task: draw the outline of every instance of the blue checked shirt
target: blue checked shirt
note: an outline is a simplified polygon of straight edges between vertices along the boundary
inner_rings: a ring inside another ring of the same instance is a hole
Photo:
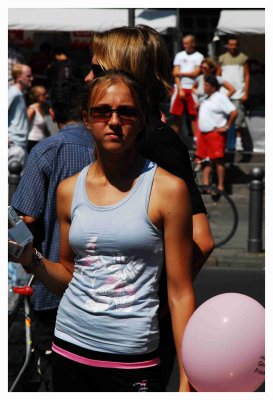
[[[42,218],[44,228],[42,244],[42,254],[47,258],[55,262],[59,262],[59,226],[56,213],[56,190],[59,183],[66,178],[75,174],[93,161],[93,141],[91,133],[85,127],[82,123],[68,124],[56,134],[40,142],[33,148],[28,157],[27,164],[20,182],[12,200],[12,205],[20,213],[31,216],[35,218]],[[43,310],[52,309],[57,307],[61,298],[50,291],[38,281],[34,286],[33,306],[35,310]]]

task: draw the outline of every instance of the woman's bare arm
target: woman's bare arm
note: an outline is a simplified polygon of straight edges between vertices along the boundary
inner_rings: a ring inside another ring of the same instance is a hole
[[[42,262],[33,270],[31,270],[31,273],[50,290],[57,294],[61,294],[64,292],[72,278],[74,267],[74,255],[69,244],[68,238],[70,226],[70,211],[74,188],[76,180],[76,176],[73,176],[60,183],[57,190],[57,212],[60,228],[60,262],[56,263],[44,258]],[[34,251],[32,244],[29,244],[24,251],[20,259],[15,261],[20,262],[23,266],[27,268],[31,265]]]
[[[29,122],[32,122],[33,119],[35,114],[35,110],[34,108],[29,106],[27,109],[27,114]]]
[[[193,280],[194,280],[211,253],[214,250],[215,246],[214,240],[211,232],[207,215],[204,213],[197,213],[199,214],[194,214],[192,218],[193,222],[193,251],[192,272],[192,276]]]
[[[180,374],[180,384],[179,391],[190,391],[189,383],[184,371],[182,363],[181,345],[184,331],[187,323],[195,308],[195,298],[192,283],[191,271],[192,261],[192,250],[193,246],[192,237],[192,215],[190,199],[186,185],[182,180],[165,172],[161,178],[160,188],[158,191],[158,195],[161,200],[160,207],[163,221],[166,268],[167,274],[168,298],[178,362]]]

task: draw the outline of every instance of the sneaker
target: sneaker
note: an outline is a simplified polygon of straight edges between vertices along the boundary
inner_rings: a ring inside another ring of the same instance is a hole
[[[236,151],[243,151],[243,148],[242,141],[241,137],[237,136],[236,139],[236,144],[235,148],[236,146]]]
[[[215,203],[216,203],[220,200],[222,192],[222,191],[218,189],[215,185],[212,185],[211,188],[211,197],[214,202]]]

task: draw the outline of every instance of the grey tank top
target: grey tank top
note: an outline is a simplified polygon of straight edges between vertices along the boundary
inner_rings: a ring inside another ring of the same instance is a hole
[[[108,206],[96,206],[89,200],[86,190],[86,178],[89,166],[82,170],[77,180],[72,203],[69,241],[75,255],[75,267],[72,279],[62,298],[58,311],[55,332],[56,337],[87,349],[118,354],[144,354],[156,350],[159,344],[158,313],[159,300],[158,295],[158,284],[163,262],[163,234],[150,220],[148,216],[148,208],[151,190],[157,165],[147,159],[141,173],[135,184],[128,194],[118,203]]]

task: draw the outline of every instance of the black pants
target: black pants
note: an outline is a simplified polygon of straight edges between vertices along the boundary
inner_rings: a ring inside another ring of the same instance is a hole
[[[53,391],[51,362],[52,354],[51,348],[54,335],[54,331],[57,309],[53,309],[51,310],[37,311],[33,311],[32,318],[33,341],[33,345],[35,350],[35,356],[36,366],[40,376],[41,382],[40,391]]]
[[[124,369],[104,368],[88,366],[71,360],[53,352],[52,359],[53,381],[53,391],[56,392],[139,392],[143,391],[152,392],[162,392],[163,390],[161,383],[161,371],[160,364],[153,367],[128,370]]]

